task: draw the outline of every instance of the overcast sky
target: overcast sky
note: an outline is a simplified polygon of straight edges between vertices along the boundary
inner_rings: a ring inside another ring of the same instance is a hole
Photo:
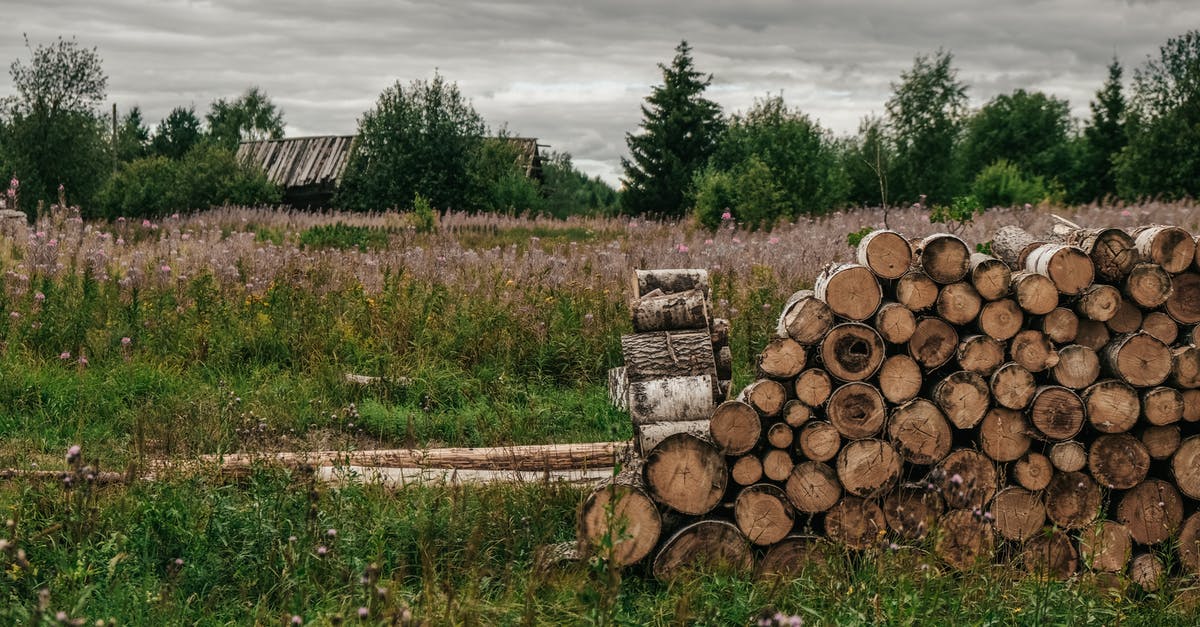
[[[581,169],[617,183],[627,132],[638,128],[641,101],[662,76],[656,64],[668,62],[681,38],[692,43],[698,69],[714,74],[710,95],[728,111],[743,110],[767,92],[777,92],[839,134],[852,133],[863,115],[882,112],[891,84],[919,53],[950,49],[975,107],[997,94],[1020,87],[1043,90],[1070,100],[1075,115],[1083,117],[1114,53],[1130,71],[1170,37],[1200,26],[1200,2],[1193,0],[823,0],[807,2],[747,0],[731,3],[706,0],[510,1],[345,0],[337,2],[283,2],[279,0],[4,0],[6,24],[0,42],[0,60],[29,59],[19,35],[24,31],[34,45],[65,35],[98,49],[109,77],[109,96],[122,110],[137,103],[153,125],[174,106],[193,104],[201,115],[216,97],[233,97],[251,85],[260,85],[284,112],[289,135],[351,134],[360,115],[390,83],[431,77],[436,70],[457,83],[492,127],[506,123],[513,134],[538,137],[553,149],[570,152]],[[0,77],[0,96],[13,93],[8,73]]]

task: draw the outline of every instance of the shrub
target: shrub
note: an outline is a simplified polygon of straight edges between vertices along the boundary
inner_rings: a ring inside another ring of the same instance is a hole
[[[737,204],[735,182],[733,176],[725,171],[709,167],[699,172],[696,176],[693,183],[694,195],[694,214],[701,225],[712,230],[718,229],[722,222],[722,215]]]
[[[1050,188],[1041,176],[1025,176],[1016,165],[1006,160],[1002,159],[994,162],[979,173],[971,184],[971,194],[985,207],[1000,207],[1019,206],[1027,203],[1035,204],[1054,196]]]

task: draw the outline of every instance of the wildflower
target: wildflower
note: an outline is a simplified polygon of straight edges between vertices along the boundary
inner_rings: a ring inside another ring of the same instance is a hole
[[[175,558],[174,563],[176,567],[181,567],[184,565],[184,561],[180,558]]]
[[[1029,203],[1025,203],[1024,205],[1024,209],[1027,211],[1032,209],[1032,205]]]
[[[150,227],[152,224],[150,220],[146,219],[144,219],[142,223],[142,226],[146,228]]]
[[[46,298],[44,294],[40,291],[39,291],[35,293],[34,298],[37,302],[43,302]]]
[[[593,314],[591,313],[586,313],[583,319],[585,323],[589,325],[593,322],[594,318]]]
[[[710,238],[708,239],[706,239],[704,243],[707,245],[711,245],[713,244],[713,240]]]
[[[117,245],[123,245],[125,244],[125,240],[123,238],[119,237],[118,238],[116,242]]]
[[[55,616],[56,620],[61,623],[66,623],[68,619],[68,614],[64,611],[58,611]]]
[[[71,464],[78,460],[81,454],[81,446],[76,444],[69,447],[67,452],[66,459],[67,463]]]
[[[742,241],[738,238],[733,236],[732,241],[734,244],[739,243]]]
[[[681,253],[686,253],[689,249],[686,245],[681,243],[677,245],[677,251]]]
[[[122,337],[120,341],[122,345],[123,346],[127,347],[131,345],[131,338],[129,337]]]
[[[126,222],[126,218],[123,216],[119,216],[116,221],[119,223],[123,223]]]
[[[780,238],[776,236],[773,236],[769,238],[769,243],[772,244],[777,244],[780,242]]]
[[[19,312],[13,311],[14,312],[10,312],[10,318],[11,318],[15,320],[19,318],[20,316]]]
[[[87,356],[81,355],[78,359],[78,363],[82,366],[87,366],[89,362],[88,361],[86,357]]]
[[[337,533],[337,529],[331,528],[326,531],[326,535],[331,538],[336,537]]]
[[[1132,212],[1126,209],[1121,211],[1121,216],[1125,217],[1129,217],[1132,216]]]
[[[721,220],[726,221],[732,220],[732,213],[728,209],[722,213],[721,216]]]
[[[288,537],[288,541],[289,543],[293,543],[297,541],[297,537],[294,535],[292,535]]]
[[[316,550],[318,556],[325,556],[328,552],[328,548],[323,545],[319,545]]]
[[[69,360],[71,357],[71,353],[68,351],[64,351],[59,355],[60,360]]]
[[[52,247],[56,247],[58,243],[56,238],[52,238],[47,242],[47,246]]]
[[[160,269],[163,273],[170,273],[171,269],[169,265],[165,264],[163,264]]]
[[[358,608],[357,613],[360,619],[366,619],[369,615],[369,610],[366,606],[362,606]]]
[[[303,621],[302,617],[298,615],[293,615],[291,618],[291,624],[296,625],[302,625]]]

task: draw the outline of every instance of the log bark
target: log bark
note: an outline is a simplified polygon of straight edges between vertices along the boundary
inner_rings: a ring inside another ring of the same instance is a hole
[[[1124,278],[1141,258],[1136,248],[1133,238],[1120,228],[1108,228],[1104,229],[1079,229],[1068,232],[1064,238],[1065,243],[1079,247],[1087,253],[1094,263],[1097,276],[1104,281],[1117,282]]]
[[[833,327],[820,344],[819,354],[825,369],[830,375],[844,381],[862,381],[874,375],[885,357],[886,349],[883,340],[872,327],[859,323],[844,323]]]
[[[971,253],[965,242],[952,234],[940,233],[927,236],[921,242],[915,252],[918,267],[934,281],[943,285],[961,281],[969,271]]]
[[[787,451],[775,449],[766,452],[762,458],[763,472],[765,477],[771,481],[782,482],[787,480],[795,464]]]
[[[1182,440],[1180,428],[1176,425],[1166,426],[1148,426],[1141,431],[1140,438],[1142,443],[1146,448],[1147,452],[1152,460],[1158,461],[1170,459],[1180,447]]]
[[[745,486],[752,485],[759,482],[763,475],[763,469],[761,461],[756,455],[744,455],[737,458],[731,468],[731,478],[738,485]]]
[[[1098,437],[1091,445],[1088,465],[1091,474],[1100,485],[1109,489],[1127,490],[1141,483],[1146,477],[1149,471],[1151,460],[1148,450],[1140,440],[1129,434],[1106,434]]]
[[[982,563],[991,561],[995,548],[994,530],[991,525],[969,509],[953,509],[941,517],[938,524],[942,532],[935,543],[934,550],[939,557],[953,568],[960,570],[968,570]]]
[[[1143,392],[1141,400],[1142,416],[1150,425],[1163,426],[1178,422],[1182,419],[1184,406],[1182,394],[1174,388],[1159,386]]]
[[[1192,436],[1183,440],[1179,448],[1171,459],[1171,469],[1176,484],[1182,493],[1193,499],[1200,499],[1200,436]]]
[[[760,376],[765,378],[780,379],[792,379],[804,369],[807,361],[807,351],[802,345],[789,338],[777,338],[770,341],[758,356],[757,369]]]
[[[1084,445],[1076,441],[1066,441],[1058,443],[1051,447],[1048,457],[1055,468],[1062,472],[1075,472],[1084,469],[1088,463],[1088,453]]]
[[[1159,591],[1166,574],[1166,569],[1161,560],[1153,554],[1147,553],[1142,553],[1135,556],[1130,560],[1129,573],[1129,578],[1146,592],[1152,593]]]
[[[1172,277],[1172,290],[1164,306],[1166,313],[1176,322],[1187,325],[1200,323],[1200,274],[1193,272],[1188,272]]]
[[[815,282],[814,291],[816,298],[826,303],[834,314],[856,321],[866,320],[875,313],[882,301],[882,290],[877,278],[868,268],[855,264],[837,264],[825,268],[818,276]]]
[[[625,466],[615,477],[603,482],[593,489],[581,506],[578,518],[578,546],[582,556],[601,555],[619,566],[627,566],[641,561],[655,548],[661,536],[663,525],[662,518],[653,500],[646,491],[640,462]]]
[[[760,379],[745,387],[738,396],[739,400],[751,406],[763,417],[773,417],[780,414],[788,398],[787,391],[781,383],[770,379]]]
[[[608,370],[607,377],[607,384],[609,399],[611,404],[618,409],[622,411],[628,411],[629,407],[628,398],[628,379],[626,375],[624,366],[620,366]]]
[[[1065,529],[1079,529],[1090,525],[1097,517],[1100,511],[1102,496],[1100,488],[1090,476],[1081,472],[1055,472],[1045,490],[1045,503],[1047,515],[1051,522]]]
[[[1010,293],[1011,285],[1011,270],[1007,264],[997,258],[980,253],[973,253],[970,257],[970,269],[969,278],[979,295],[987,301],[991,301],[1006,297]]]
[[[662,422],[676,422],[701,420],[711,415],[714,406],[713,399],[713,381],[710,375],[668,377],[652,380],[630,382],[628,392],[629,412],[634,425]]]
[[[981,375],[967,371],[958,371],[947,376],[933,386],[931,397],[933,401],[944,413],[947,419],[958,429],[969,429],[975,427],[983,418],[989,408],[991,397],[988,383]]]
[[[1052,342],[1042,332],[1031,329],[1025,329],[1016,334],[1010,342],[1009,351],[1012,360],[1033,373],[1039,373],[1058,364],[1059,358]]]
[[[790,448],[793,443],[794,438],[794,434],[791,426],[784,422],[771,425],[767,432],[767,441],[773,447],[781,449],[785,449]]]
[[[1021,330],[1024,320],[1024,314],[1014,299],[999,299],[984,304],[978,313],[976,325],[982,333],[998,341],[1005,341],[1011,339]],[[955,322],[955,324],[966,324],[966,322]]]
[[[956,353],[957,361],[961,369],[988,377],[1005,361],[1005,352],[1003,346],[996,340],[986,335],[973,335],[963,338],[958,347]]]
[[[1053,476],[1054,470],[1049,458],[1039,453],[1030,452],[1017,461],[1012,468],[1013,479],[1023,488],[1035,492],[1044,490],[1049,484]]]
[[[914,542],[921,542],[935,526],[944,509],[941,499],[936,492],[927,490],[922,486],[902,486],[889,494],[883,499],[882,509],[887,527],[903,541]]]
[[[1113,379],[1106,379],[1090,386],[1081,394],[1085,407],[1085,412],[1092,427],[1102,433],[1122,433],[1131,429],[1137,421],[1140,414],[1140,400],[1135,390],[1123,382]]]
[[[1081,316],[1088,319],[1103,322],[1107,321],[1115,316],[1123,300],[1120,291],[1114,286],[1103,284],[1093,284],[1082,290],[1074,305],[1075,311]]]
[[[786,424],[791,427],[796,428],[801,427],[810,420],[812,416],[812,409],[802,402],[794,399],[786,403],[782,412],[781,416]]]
[[[952,443],[952,432],[950,426],[942,412],[937,406],[925,399],[914,399],[893,410],[888,422],[888,436],[904,459],[912,464],[925,465],[935,464],[945,457],[950,451]]]
[[[766,546],[783,540],[791,531],[795,521],[795,512],[782,489],[775,485],[759,483],[742,489],[734,501],[734,518],[738,527],[753,545]]]
[[[1191,345],[1172,348],[1172,363],[1170,381],[1176,387],[1186,389],[1200,388],[1200,348]]]
[[[887,302],[881,306],[874,319],[874,326],[882,338],[887,342],[893,344],[902,344],[908,342],[915,330],[916,319],[911,310],[896,302]]]
[[[893,487],[899,479],[902,468],[902,459],[890,442],[874,439],[863,439],[848,442],[838,454],[836,466],[837,475],[845,490],[850,494],[864,498],[876,498],[883,495]]]
[[[886,230],[876,230],[863,237],[859,244],[856,257],[859,264],[868,268],[879,277],[886,279],[896,279],[905,273],[912,264],[912,250],[907,240],[900,234],[894,231]]]
[[[1155,308],[1165,303],[1170,296],[1173,286],[1171,276],[1160,265],[1149,263],[1140,263],[1135,266],[1125,280],[1122,291],[1129,301],[1145,309]]]
[[[880,432],[887,417],[884,399],[877,387],[861,382],[852,382],[841,386],[833,391],[826,406],[826,417],[842,436],[849,440],[855,440],[874,436]]]
[[[826,462],[836,457],[841,446],[841,437],[837,430],[832,424],[822,421],[808,422],[801,430],[798,439],[799,448],[805,458],[815,461]]]
[[[1018,226],[1003,226],[994,234],[992,242],[992,252],[1014,270],[1023,270],[1026,266],[1026,259],[1031,251],[1042,243],[1031,234]]]
[[[712,440],[724,455],[742,455],[754,448],[762,434],[762,423],[758,413],[750,404],[740,401],[735,400],[722,403],[712,413],[709,427]]]
[[[1132,233],[1137,250],[1143,259],[1161,266],[1169,273],[1174,274],[1182,272],[1191,266],[1196,252],[1196,244],[1191,234],[1179,227],[1162,225],[1138,227]]]
[[[634,331],[639,333],[644,332],[709,329],[710,316],[705,295],[699,289],[671,294],[649,294],[631,301],[631,315]]]
[[[1100,377],[1100,363],[1098,355],[1092,349],[1073,343],[1058,350],[1058,357],[1059,361],[1051,370],[1052,377],[1059,385],[1076,390],[1084,389],[1093,384]]]
[[[962,281],[942,286],[936,305],[936,311],[941,317],[952,324],[965,325],[974,320],[980,313],[983,304],[983,300],[973,286],[969,282]]]
[[[634,426],[635,438],[639,453],[644,457],[664,440],[673,435],[681,433],[688,434],[702,439],[710,438],[710,419],[693,421],[653,423]]]
[[[680,513],[690,515],[702,515],[712,510],[720,501],[725,492],[728,479],[728,468],[720,451],[711,443],[688,434],[675,434],[667,438],[646,455],[644,474],[648,493],[656,501]]]
[[[984,507],[992,498],[998,489],[999,479],[995,463],[982,453],[969,449],[959,449],[953,451],[942,460],[935,475],[948,508],[978,509]]]
[[[886,529],[886,523],[881,509],[875,502],[848,495],[828,511],[825,518],[825,532],[831,539],[855,550],[864,550],[877,546],[879,537]]]
[[[1099,353],[1111,340],[1111,335],[1108,326],[1104,323],[1088,320],[1082,320],[1077,323],[1077,332],[1074,342]]]
[[[709,277],[706,269],[656,269],[652,270],[634,270],[633,297],[637,299],[658,289],[665,294],[672,294],[694,290],[700,290],[706,299],[711,298]]]
[[[828,373],[818,368],[810,368],[800,373],[795,380],[794,389],[796,399],[810,407],[816,407],[821,405],[828,399],[833,387],[832,381]]]
[[[1053,342],[1060,344],[1075,342],[1080,329],[1080,320],[1071,310],[1061,307],[1057,307],[1036,321],[1032,326],[1046,334]],[[1107,342],[1107,332],[1105,336]]]
[[[621,342],[627,377],[632,383],[672,377],[708,375],[717,381],[714,355],[709,332],[654,332],[622,335]]]
[[[1171,538],[1181,526],[1183,518],[1183,504],[1179,492],[1168,482],[1157,479],[1147,479],[1126,492],[1121,497],[1116,507],[1117,520],[1127,527],[1134,541],[1146,545],[1158,544]]]
[[[710,335],[714,347],[729,346],[730,324],[730,320],[723,318],[713,318],[711,322]]]
[[[1036,391],[1036,385],[1033,375],[1025,368],[1014,362],[1007,362],[999,367],[991,376],[989,382],[993,398],[997,404],[1008,409],[1021,410],[1029,405]]]
[[[1040,495],[1020,487],[1010,486],[998,492],[991,503],[990,510],[993,516],[996,532],[1005,539],[1017,542],[1025,541],[1042,531],[1046,518],[1046,511]]]
[[[753,567],[753,556],[749,541],[734,524],[724,521],[708,519],[692,523],[680,529],[666,541],[654,559],[651,570],[654,576],[661,581],[670,581],[694,569],[732,570],[736,572],[749,572]]]
[[[932,370],[945,364],[955,353],[958,343],[958,335],[954,328],[943,320],[933,317],[922,317],[918,321],[913,335],[908,344],[908,352],[925,370]]]
[[[1059,295],[1056,287],[1050,279],[1035,273],[1020,270],[1012,275],[1012,290],[1021,309],[1033,315],[1044,315],[1055,309],[1059,302]]]
[[[988,411],[979,427],[980,449],[990,458],[998,462],[1010,462],[1018,460],[1027,453],[1031,445],[1031,439],[1028,434],[1029,428],[1022,412],[1001,407],[993,407]]]
[[[895,404],[903,403],[916,397],[922,388],[923,378],[921,369],[915,360],[906,355],[893,355],[884,361],[879,371],[878,384],[881,392],[888,402]]]
[[[793,294],[784,306],[777,325],[776,334],[780,337],[789,337],[802,345],[812,345],[818,343],[833,325],[835,316],[828,306],[817,298],[812,290],[802,290]]]
[[[936,302],[939,292],[937,284],[928,275],[918,270],[913,270],[904,274],[897,282],[895,289],[895,300],[914,312],[924,311],[932,307]]]
[[[1024,268],[1051,279],[1059,293],[1070,296],[1076,295],[1093,284],[1095,274],[1094,263],[1080,248],[1051,243],[1038,246],[1029,252]]]
[[[1173,345],[1179,337],[1179,325],[1170,316],[1163,312],[1159,311],[1155,311],[1146,314],[1143,318],[1140,330],[1152,336],[1167,345]]]
[[[1165,381],[1171,370],[1172,356],[1167,346],[1155,338],[1143,333],[1134,333],[1116,337],[1101,351],[1101,361],[1109,374],[1135,387],[1151,387],[1159,385]]]
[[[1079,556],[1071,539],[1065,532],[1054,530],[1046,534],[1038,535],[1030,539],[1025,545],[1022,551],[1022,561],[1027,571],[1031,573],[1061,580],[1066,580],[1077,573],[1079,564]]]
[[[786,484],[786,493],[789,501],[798,511],[809,514],[825,512],[835,505],[842,497],[842,488],[834,470],[824,463],[813,461],[805,461],[794,466]]]
[[[1059,386],[1042,386],[1036,390],[1030,406],[1029,415],[1030,423],[1036,433],[1048,441],[1061,441],[1071,439],[1079,433],[1085,421],[1085,411],[1083,403],[1079,396],[1070,389]]]
[[[1080,534],[1079,540],[1081,556],[1088,568],[1095,571],[1116,573],[1124,571],[1129,562],[1132,550],[1132,540],[1128,530],[1123,524],[1110,520],[1102,520],[1083,530]]]

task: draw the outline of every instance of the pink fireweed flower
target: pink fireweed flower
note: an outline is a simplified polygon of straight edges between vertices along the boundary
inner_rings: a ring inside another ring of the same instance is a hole
[[[88,361],[86,357],[87,356],[81,355],[78,359],[78,363],[82,366],[87,366],[89,362]]]
[[[316,552],[318,556],[325,556],[328,552],[328,548],[323,545],[317,547]]]
[[[35,293],[34,298],[37,302],[42,302],[46,299],[45,294],[39,291]]]
[[[160,269],[163,273],[170,273],[171,269],[169,265],[165,264],[163,264]]]
[[[769,243],[772,244],[777,244],[780,242],[780,238],[775,236],[773,236],[769,238]]]
[[[52,247],[56,247],[58,243],[57,239],[56,238],[52,238],[47,242],[47,246]]]
[[[1132,216],[1132,212],[1126,209],[1121,211],[1121,216],[1125,217],[1129,217]]]
[[[677,252],[684,253],[688,252],[689,248],[684,244],[678,244],[677,248]]]
[[[13,320],[20,318],[20,314],[19,312],[13,311],[14,312],[10,312],[10,318],[15,319]]]
[[[736,244],[741,242],[740,238],[734,237],[732,238],[732,242]]]
[[[149,228],[153,224],[148,219],[144,219],[141,225],[145,228]]]
[[[122,345],[127,347],[131,345],[131,338],[129,337],[122,337],[120,341]]]
[[[364,619],[368,618],[369,614],[369,609],[364,606],[360,606],[357,611],[358,616],[360,619]]]
[[[296,625],[303,625],[303,618],[298,615],[293,615],[291,618],[291,624]]]
[[[728,221],[728,220],[732,220],[732,215],[730,211],[726,210],[721,215],[721,220]]]
[[[123,245],[125,244],[125,240],[122,238],[118,237],[117,241],[116,239],[116,244],[119,245]]]
[[[709,245],[713,244],[713,240],[711,239],[706,239],[704,243],[707,245]]]
[[[60,360],[69,360],[71,357],[71,353],[68,351],[63,351],[59,356]]]
[[[81,446],[76,444],[69,447],[66,456],[66,461],[69,463],[73,463],[80,457],[81,453]]]
[[[327,529],[326,534],[329,537],[336,537],[337,534],[337,530],[333,528],[329,528],[331,529]]]

